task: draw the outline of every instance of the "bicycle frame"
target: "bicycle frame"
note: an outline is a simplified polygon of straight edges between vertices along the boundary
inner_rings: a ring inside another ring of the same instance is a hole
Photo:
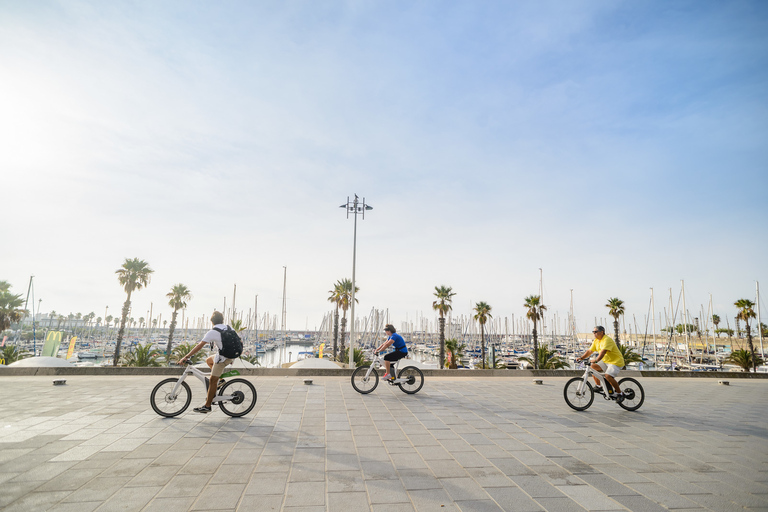
[[[201,381],[206,388],[206,394],[207,390],[206,380],[210,375],[210,373],[205,373],[194,366],[189,363],[177,382],[172,391],[173,396],[176,396],[181,385],[188,375],[193,375]],[[223,401],[228,401],[233,399],[233,395],[215,395],[211,404]]]
[[[382,364],[383,358],[380,353],[372,353],[372,359],[371,364],[365,376],[367,380],[370,376],[371,372],[376,371],[381,368]],[[399,361],[393,361],[390,366],[391,375],[395,376],[397,373],[397,365]],[[388,381],[390,384],[407,383],[409,379],[402,379],[396,378],[393,380]]]
[[[580,394],[586,391],[588,379],[592,376],[597,377],[603,390],[607,390],[606,383],[604,376],[606,374],[597,371],[592,368],[591,364],[581,363],[585,365],[585,371],[582,380],[582,382],[577,389]],[[603,395],[607,399],[609,399],[607,395]]]

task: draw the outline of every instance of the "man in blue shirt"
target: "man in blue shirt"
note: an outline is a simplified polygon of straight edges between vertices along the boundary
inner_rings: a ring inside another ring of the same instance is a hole
[[[394,346],[394,351],[385,355],[384,358],[386,372],[383,378],[386,380],[394,380],[395,376],[394,375],[390,376],[390,366],[393,361],[397,361],[407,356],[408,352],[404,339],[399,335],[391,324],[387,324],[384,330],[388,337],[385,342],[380,345],[375,351],[377,353],[382,351],[392,345]]]

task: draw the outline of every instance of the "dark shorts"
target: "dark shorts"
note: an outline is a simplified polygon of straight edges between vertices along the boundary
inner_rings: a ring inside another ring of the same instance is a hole
[[[389,353],[384,356],[384,360],[392,362],[397,361],[407,356],[407,352],[404,352],[394,351]]]

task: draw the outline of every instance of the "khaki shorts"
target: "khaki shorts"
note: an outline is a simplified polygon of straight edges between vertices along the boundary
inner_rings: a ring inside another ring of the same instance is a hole
[[[225,367],[233,363],[234,359],[225,359],[223,362],[215,363],[212,367],[211,372],[211,376],[220,377],[223,372]]]
[[[603,361],[600,361],[595,364],[601,367],[605,374],[611,376],[615,378],[619,375],[620,369],[618,366],[612,364],[608,364]]]

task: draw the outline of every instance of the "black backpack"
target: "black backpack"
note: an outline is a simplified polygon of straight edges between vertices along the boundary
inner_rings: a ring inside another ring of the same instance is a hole
[[[219,354],[229,359],[234,359],[241,356],[243,349],[243,345],[241,339],[235,330],[227,326],[227,329],[213,328],[221,334],[222,347],[219,351]]]

